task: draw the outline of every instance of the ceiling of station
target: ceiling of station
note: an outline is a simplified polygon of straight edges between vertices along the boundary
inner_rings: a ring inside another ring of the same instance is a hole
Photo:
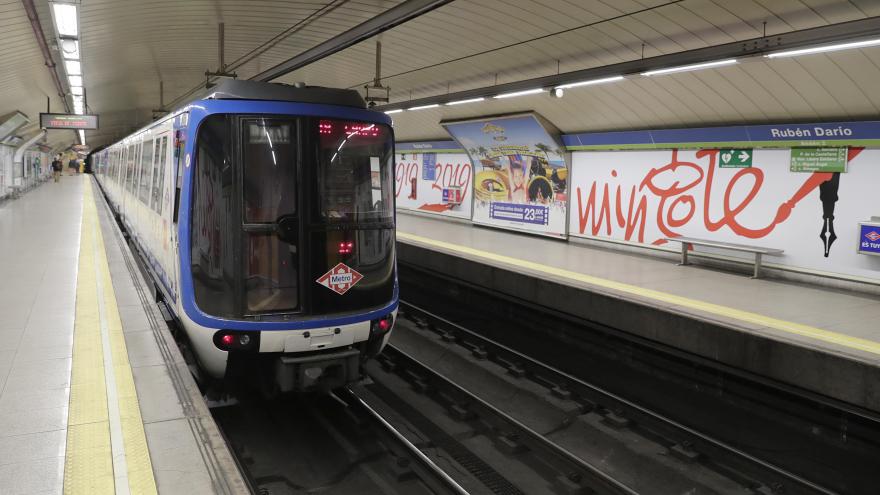
[[[522,0],[457,0],[382,34],[382,83],[391,87],[391,100],[404,106],[407,100],[627,61],[648,57],[759,37],[765,31],[770,35],[880,15],[879,0]],[[159,82],[163,80],[165,104],[205,83],[205,72],[218,69],[218,23],[225,23],[225,59],[242,78],[248,78],[399,4],[403,0],[319,0],[292,2],[284,0],[82,0],[80,14],[83,68],[89,110],[101,117],[101,130],[86,133],[90,146],[106,144],[151,121],[152,110],[160,107]],[[752,59],[735,66],[653,78],[636,77],[608,85],[567,90],[562,100],[540,95],[394,114],[396,132],[400,140],[446,137],[439,120],[535,109],[565,132],[775,121],[874,118],[879,113],[880,93],[873,89],[880,78],[880,47],[782,60]],[[0,53],[0,114],[19,109],[34,120],[55,90],[20,0],[0,0],[0,40],[5,48]],[[280,81],[360,89],[373,78],[375,39],[370,39],[285,76]],[[49,44],[55,45],[48,0],[34,0]],[[50,131],[50,141],[74,141],[72,131]],[[251,52],[280,35],[276,43],[256,53]],[[51,99],[54,111],[62,108],[57,95]]]

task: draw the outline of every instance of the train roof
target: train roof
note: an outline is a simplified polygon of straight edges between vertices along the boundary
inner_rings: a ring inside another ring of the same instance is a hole
[[[331,104],[363,109],[367,106],[360,94],[356,90],[309,86],[297,86],[278,83],[269,83],[241,80],[226,80],[219,83],[204,94],[199,99],[284,101],[304,103]]]

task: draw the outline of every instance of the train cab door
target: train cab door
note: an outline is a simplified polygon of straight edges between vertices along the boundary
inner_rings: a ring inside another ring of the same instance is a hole
[[[302,261],[303,231],[298,171],[301,152],[298,148],[299,120],[290,118],[242,117],[237,121],[239,164],[239,191],[241,219],[241,236],[242,256],[239,264],[242,274],[238,297],[244,314],[249,315],[294,313],[302,311]]]

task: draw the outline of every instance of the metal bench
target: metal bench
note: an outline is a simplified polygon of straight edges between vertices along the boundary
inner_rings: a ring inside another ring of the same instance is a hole
[[[759,278],[761,273],[763,255],[778,256],[782,254],[784,250],[780,249],[762,247],[702,239],[687,237],[666,237],[667,241],[681,242],[681,260],[680,265],[688,265],[688,248],[697,245],[728,250],[754,253],[755,257],[753,278]]]

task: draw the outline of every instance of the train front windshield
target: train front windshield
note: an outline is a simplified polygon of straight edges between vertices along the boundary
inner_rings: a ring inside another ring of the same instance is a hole
[[[218,317],[272,319],[299,315],[346,313],[382,306],[392,301],[394,281],[393,145],[392,131],[386,125],[321,118],[259,117],[216,115],[207,118],[199,130],[194,174],[191,260],[196,303],[202,311]],[[331,279],[325,276],[334,269],[343,271]]]

